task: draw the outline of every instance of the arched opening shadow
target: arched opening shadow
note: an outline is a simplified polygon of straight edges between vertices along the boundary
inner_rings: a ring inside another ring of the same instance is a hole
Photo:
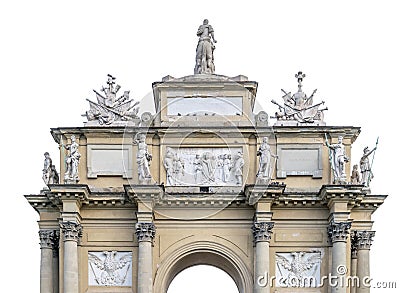
[[[237,286],[233,279],[224,271],[216,267],[209,265],[196,265],[185,269],[176,275],[170,284],[167,293],[180,293],[184,292],[201,293],[205,292],[214,293],[239,293]]]

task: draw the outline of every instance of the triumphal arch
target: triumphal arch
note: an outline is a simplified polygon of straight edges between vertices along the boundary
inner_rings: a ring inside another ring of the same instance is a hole
[[[179,78],[167,76],[152,84],[155,111],[140,113],[138,102],[131,98],[129,90],[120,86],[115,76],[109,75],[103,87],[97,86],[89,100],[84,126],[51,128],[51,133],[60,150],[60,171],[55,170],[50,153],[45,153],[43,177],[46,186],[40,193],[24,196],[39,214],[39,233],[41,253],[41,292],[111,292],[166,293],[173,278],[184,269],[197,264],[209,264],[222,269],[232,277],[241,293],[263,292],[369,292],[368,284],[362,280],[369,276],[369,251],[373,236],[371,215],[383,202],[386,196],[373,194],[369,188],[375,148],[365,148],[363,158],[351,158],[351,148],[360,133],[360,128],[351,126],[328,126],[324,120],[325,104],[315,98],[316,91],[308,95],[301,89],[306,76],[301,72],[297,73],[291,86],[294,93],[283,91],[283,96],[271,102],[272,118],[264,111],[254,113],[258,83],[243,76],[230,77],[215,74],[213,50],[215,45],[214,29],[205,20],[198,30],[199,40],[196,51],[195,74]],[[347,287],[346,281],[360,280],[360,284]]]

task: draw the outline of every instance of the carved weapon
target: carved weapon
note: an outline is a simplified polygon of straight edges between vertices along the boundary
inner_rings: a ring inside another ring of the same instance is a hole
[[[284,107],[282,106],[274,100],[271,100],[271,102],[279,107],[279,109],[283,109],[284,111]]]
[[[128,264],[128,266],[122,281],[121,285],[123,285],[125,282],[129,269],[130,268],[130,264]]]
[[[100,284],[100,281],[99,281],[95,272],[92,266],[92,263],[89,261],[90,266],[92,270],[95,280],[97,283],[98,284]]]
[[[306,110],[319,106],[324,104],[326,102],[323,101],[321,102],[316,104],[305,108],[301,110]],[[327,109],[328,108],[324,109],[327,110]]]
[[[105,97],[100,94],[100,93],[93,89],[94,92],[98,95],[104,99],[107,99]],[[104,86],[102,90],[105,91],[105,90]]]
[[[312,96],[308,97],[306,102],[307,102],[312,99],[314,95],[317,91],[317,89],[315,89],[311,95]]]
[[[120,116],[128,119],[129,117],[126,116],[122,113],[106,106],[104,105],[98,104],[88,99],[85,100],[90,101],[88,102],[92,103],[104,109]]]
[[[371,163],[369,175],[368,174],[367,186],[369,186],[369,183],[371,179],[372,168],[375,156],[375,155],[377,148],[379,140],[379,136],[378,135],[376,142],[375,150],[373,156]]]
[[[281,90],[285,95],[283,96],[289,96],[289,97],[295,104],[295,99],[294,101],[293,97],[290,96],[290,92],[288,93],[284,90],[282,88]]]

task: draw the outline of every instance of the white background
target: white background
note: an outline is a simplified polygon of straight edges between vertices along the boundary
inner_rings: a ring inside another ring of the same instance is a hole
[[[151,84],[168,74],[178,78],[193,73],[197,40],[196,31],[204,18],[208,18],[215,31],[217,41],[215,53],[216,73],[229,76],[245,75],[259,83],[257,99],[271,116],[277,108],[268,101],[272,99],[280,100],[282,89],[296,91],[295,73],[300,69],[307,74],[303,89],[309,95],[314,88],[319,88],[314,101],[324,100],[329,109],[324,117],[328,125],[362,126],[362,133],[352,148],[353,164],[358,161],[365,146],[373,147],[378,135],[380,140],[373,167],[376,178],[371,183],[373,194],[390,194],[385,203],[374,215],[374,228],[377,232],[371,252],[371,265],[372,277],[379,281],[396,281],[399,288],[398,265],[398,221],[397,214],[399,199],[395,187],[398,180],[398,136],[400,61],[400,22],[398,1],[218,1],[79,1],[3,1],[0,5],[1,43],[0,47],[1,147],[1,213],[2,291],[7,288],[14,292],[39,292],[39,268],[40,254],[37,222],[38,216],[25,199],[23,194],[36,193],[43,187],[41,176],[44,152],[49,151],[56,162],[58,149],[49,132],[50,127],[82,126],[84,119],[81,115],[89,108],[85,98],[93,99],[92,88],[98,89],[105,83],[107,73],[115,75],[123,90],[131,89],[131,97],[151,99]],[[371,292],[395,292],[396,290],[382,289]]]

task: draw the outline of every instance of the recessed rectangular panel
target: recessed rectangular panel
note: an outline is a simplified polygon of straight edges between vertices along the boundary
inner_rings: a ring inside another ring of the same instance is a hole
[[[193,114],[203,115],[207,114],[211,115],[215,114],[222,115],[242,115],[243,107],[243,101],[242,97],[171,97],[166,99],[168,103],[167,108],[167,115],[173,115],[171,116],[182,115],[182,116],[189,115],[195,115]]]
[[[277,174],[278,178],[284,178],[287,176],[299,176],[310,175],[317,179],[322,177],[321,145],[309,145],[305,144],[303,145],[278,145],[278,167]]]
[[[88,178],[95,178],[99,175],[108,176],[121,176],[124,178],[132,178],[132,145],[88,145],[88,160],[87,164],[88,170]]]

